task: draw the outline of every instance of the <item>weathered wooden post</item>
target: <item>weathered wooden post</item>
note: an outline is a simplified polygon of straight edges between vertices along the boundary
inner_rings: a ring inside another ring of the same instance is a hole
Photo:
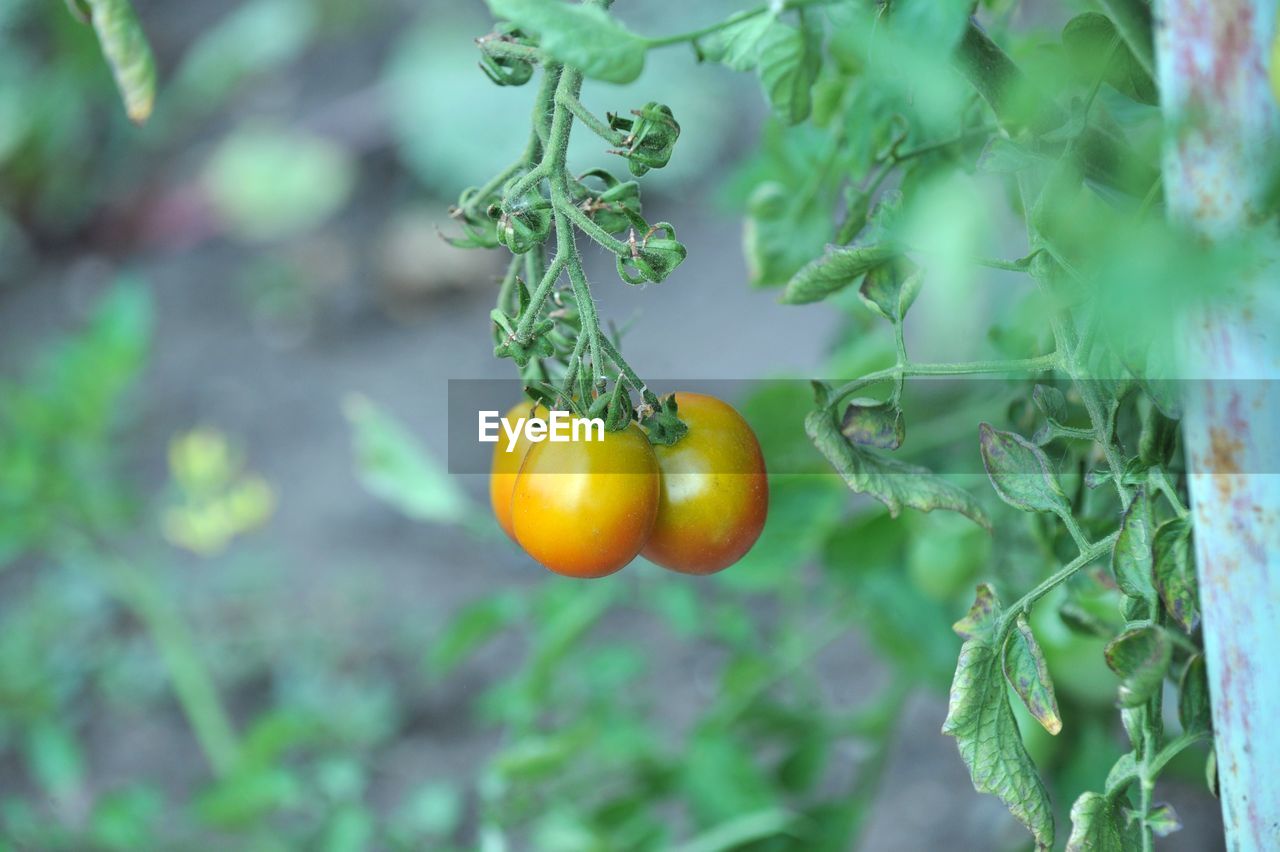
[[[1220,789],[1228,849],[1280,850],[1280,603],[1280,224],[1276,219],[1277,177],[1280,173],[1280,111],[1269,78],[1277,20],[1275,0],[1158,0],[1155,36],[1162,105],[1168,128],[1164,159],[1164,184],[1170,217],[1212,240],[1247,235],[1257,238],[1269,259],[1254,267],[1243,282],[1203,282],[1206,293],[1240,284],[1241,296],[1211,303],[1187,320],[1184,376],[1197,379],[1188,389],[1183,429],[1189,462],[1205,645],[1212,695]]]

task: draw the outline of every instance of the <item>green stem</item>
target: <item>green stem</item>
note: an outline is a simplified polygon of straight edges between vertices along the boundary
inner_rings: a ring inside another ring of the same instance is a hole
[[[1085,544],[1078,556],[1023,596],[1017,602],[1007,609],[1001,619],[997,636],[1004,640],[1019,614],[1028,614],[1034,603],[1059,585],[1072,577],[1080,570],[1110,550],[1119,534],[1115,532],[1093,544]]]
[[[239,751],[237,737],[210,673],[198,653],[187,625],[152,577],[142,569],[119,558],[107,556],[105,564],[122,598],[144,624],[162,656],[177,698],[205,757],[216,776],[224,777],[234,769]]]
[[[563,205],[557,205],[557,209],[563,212],[575,226],[602,247],[616,255],[623,257],[631,257],[631,247],[626,243],[610,235],[579,208],[566,198],[567,203]]]
[[[863,388],[882,382],[915,376],[945,376],[1008,373],[1034,373],[1050,371],[1060,367],[1060,356],[1056,353],[1024,359],[944,363],[909,363],[895,366],[867,374],[836,389],[832,395],[832,405]]]
[[[618,369],[621,375],[633,389],[640,393],[645,402],[656,407],[659,403],[658,397],[643,381],[636,372],[625,360],[618,349],[607,336],[602,336],[602,346],[604,353]]]
[[[622,146],[626,138],[625,134],[610,127],[582,104],[580,98],[562,91],[558,91],[556,97],[556,104],[565,108],[589,129],[610,144],[618,147]]]
[[[764,4],[751,9],[739,12],[721,21],[693,31],[661,37],[644,38],[647,48],[661,47],[692,42],[730,27],[772,11],[784,11],[818,5],[827,5],[835,0],[785,0],[785,2]]]

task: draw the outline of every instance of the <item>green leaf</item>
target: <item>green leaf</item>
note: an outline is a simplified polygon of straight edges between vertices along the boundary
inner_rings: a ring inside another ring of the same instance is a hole
[[[768,29],[759,42],[758,73],[768,101],[775,116],[786,124],[796,124],[807,118],[812,108],[811,90],[821,66],[820,33],[815,28],[816,16],[807,16],[801,11],[802,27],[778,24]]]
[[[472,503],[434,459],[423,450],[403,426],[362,396],[352,396],[346,401],[345,410],[353,429],[353,441],[361,484],[372,494],[390,504],[414,520],[445,523],[467,521],[473,510]]]
[[[1005,645],[1003,669],[1006,678],[1033,717],[1052,735],[1058,734],[1062,727],[1052,680],[1049,674],[1044,656],[1024,615],[1019,614]]]
[[[240,771],[219,781],[194,797],[194,807],[201,820],[211,825],[222,827],[244,826],[279,809],[296,803],[302,795],[302,785],[291,771],[272,767]]]
[[[466,605],[451,619],[443,634],[433,642],[428,653],[428,663],[435,676],[445,676],[468,656],[487,641],[508,628],[520,618],[524,611],[523,600],[520,596],[511,594],[496,594]]]
[[[825,242],[832,237],[833,227],[830,215],[817,203],[808,203],[798,207],[793,201],[791,191],[781,183],[770,181],[758,186],[749,199],[744,223],[743,244],[750,283],[754,286],[766,286],[786,283],[798,270],[822,252]]]
[[[540,36],[540,47],[559,61],[582,71],[585,76],[613,83],[624,84],[634,81],[643,70],[647,45],[642,38],[628,30],[597,6],[572,5],[553,0],[485,0],[495,16],[512,22],[522,29]]]
[[[1108,84],[1132,100],[1149,105],[1158,105],[1158,92],[1155,82],[1121,37],[1111,20],[1101,13],[1085,12],[1070,20],[1063,29],[1062,41],[1068,55],[1084,80],[1089,81],[1102,77]]]
[[[1052,809],[1048,794],[1022,741],[1008,696],[1008,690],[1001,672],[1001,656],[990,635],[978,635],[965,641],[961,649],[950,693],[949,709],[942,732],[955,738],[976,790],[998,796],[1015,816],[1031,831],[1039,848],[1052,848],[1054,833]]]
[[[1171,644],[1161,629],[1153,626],[1129,629],[1107,644],[1104,654],[1108,665],[1121,679],[1119,690],[1119,702],[1122,707],[1131,708],[1139,706],[1144,703],[1160,689],[1170,664],[1172,651]]]
[[[90,18],[106,60],[111,69],[130,120],[138,124],[145,122],[152,112],[156,85],[156,71],[153,53],[129,0],[85,0]]]
[[[782,809],[770,808],[731,818],[698,835],[688,842],[675,848],[677,852],[729,852],[768,838],[787,834],[798,818],[796,814]]]
[[[840,474],[852,491],[872,495],[888,508],[891,516],[896,517],[904,506],[926,511],[945,509],[960,512],[990,530],[990,521],[972,494],[923,468],[867,452],[854,447],[841,433],[832,413],[824,409],[808,413],[805,420],[806,431],[816,447]]]
[[[1139,829],[1136,822],[1129,821],[1114,798],[1094,792],[1085,792],[1078,797],[1071,809],[1072,831],[1067,843],[1066,852],[1129,852],[1140,847]]]
[[[1065,422],[1067,415],[1067,404],[1064,396],[1061,391],[1050,385],[1037,384],[1033,389],[1032,401],[1036,408],[1049,420],[1060,423]]]
[[[879,402],[873,399],[854,399],[849,403],[842,420],[841,431],[853,444],[881,449],[894,450],[899,448],[905,439],[905,423],[901,409],[891,402]]]
[[[803,304],[819,301],[853,284],[873,269],[885,263],[897,254],[896,250],[886,245],[851,247],[829,246],[825,254],[804,266],[788,281],[781,300],[785,304]]]
[[[1050,511],[1061,514],[1069,510],[1068,503],[1044,453],[1037,447],[1018,435],[997,430],[984,422],[980,424],[980,448],[984,466],[995,490],[1005,502],[1024,511]]]
[[[914,264],[904,258],[897,258],[892,261],[874,267],[868,270],[859,290],[860,297],[874,312],[893,323],[900,323],[918,295],[921,282],[921,274]]]
[[[1204,654],[1195,654],[1187,663],[1179,682],[1178,710],[1179,720],[1184,730],[1188,732],[1209,732],[1212,728],[1211,701]]]
[[[1153,525],[1149,501],[1145,489],[1140,488],[1122,517],[1121,526],[1112,552],[1112,567],[1118,586],[1127,596],[1148,601],[1154,600],[1152,542],[1152,531]]]
[[[777,12],[772,9],[766,13],[755,15],[724,28],[696,42],[695,47],[700,58],[720,63],[735,71],[749,71],[756,67],[759,59],[761,42],[777,21]]]
[[[1172,519],[1161,525],[1155,534],[1153,542],[1154,577],[1157,590],[1169,615],[1189,634],[1199,622],[1198,593],[1198,582],[1190,549],[1191,525],[1181,519]]]

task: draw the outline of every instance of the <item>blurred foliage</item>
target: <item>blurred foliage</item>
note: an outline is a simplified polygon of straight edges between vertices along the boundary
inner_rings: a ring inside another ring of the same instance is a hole
[[[279,566],[246,533],[272,521],[276,490],[217,424],[172,439],[166,486],[149,495],[124,472],[164,465],[134,405],[151,335],[152,303],[143,284],[125,280],[98,302],[80,330],[49,346],[21,376],[0,380],[0,766],[0,849],[282,849],[837,850],[858,846],[910,694],[945,696],[961,642],[947,626],[962,617],[980,580],[1003,591],[1030,588],[1070,545],[1049,523],[985,498],[997,535],[940,512],[889,519],[880,506],[848,495],[803,432],[809,388],[793,380],[764,383],[738,404],[758,432],[773,469],[771,516],[761,541],[737,567],[701,582],[677,581],[645,564],[589,586],[552,578],[479,596],[445,621],[434,610],[366,638],[338,619],[313,635],[292,620],[305,589],[276,587]],[[365,98],[385,109],[391,138],[361,138],[362,113],[225,121],[228,101],[255,96],[296,104],[267,84],[315,60],[314,47],[376,12],[332,0],[246,0],[211,18],[180,50],[161,42],[160,109],[143,131],[127,124],[93,35],[58,4],[21,0],[0,7],[0,253],[17,259],[21,245],[58,246],[145,187],[154,159],[190,176],[227,235],[259,247],[315,231],[357,196],[368,151],[387,141],[424,188],[446,194],[479,179],[520,147],[506,120],[520,96],[485,84],[469,39],[484,28],[431,9],[384,40],[388,54]],[[990,116],[941,61],[911,43],[917,30],[942,41],[958,38],[921,3],[871,50],[864,34],[827,9],[826,61],[813,73],[807,121],[764,70],[758,72],[771,108],[759,136],[720,194],[747,212],[743,238],[752,283],[781,285],[832,242],[851,243],[870,220],[934,260],[913,312],[912,351],[949,357],[1028,357],[1051,348],[1050,313],[1082,298],[1070,281],[1053,294],[999,287],[969,260],[1023,252],[1008,232],[1025,205],[1010,174],[1051,164],[1078,128],[1095,77],[1093,113],[1149,158],[1159,144],[1159,120],[1133,56],[1099,67],[1096,19],[1063,31],[1009,32],[1013,4],[991,2],[982,15],[1044,96],[1064,104],[1063,129],[1037,147],[984,145]],[[1052,738],[1013,700],[1022,738],[1061,813],[1120,756],[1113,709],[1118,682],[1101,651],[1121,622],[1119,593],[1107,574],[1086,570],[1042,600],[1030,618],[1067,724]],[[1064,247],[1102,246],[1094,276],[1108,338],[1130,336],[1139,374],[1157,375],[1164,350],[1141,345],[1200,279],[1249,260],[1235,245],[1211,255],[1164,229],[1129,227],[1152,203],[1095,184],[1073,196],[1058,224]],[[347,402],[360,484],[408,518],[465,529],[472,571],[499,571],[479,547],[497,530],[402,423],[356,396]],[[684,127],[677,156],[652,182],[660,191],[686,187],[756,136],[734,95],[743,83],[688,51],[650,59],[636,86],[663,93]],[[977,410],[997,428],[1031,433],[1033,383],[999,381],[907,393],[905,459],[940,469],[971,469]],[[841,322],[825,374],[858,376],[892,364],[893,335],[851,288],[830,297]],[[456,735],[488,736],[494,747],[445,766],[386,764],[393,746]],[[1086,456],[1056,447],[1053,459],[1084,518],[1115,514],[1114,496],[1085,483]],[[296,310],[297,287],[256,285],[303,273],[266,254],[270,268],[246,273],[251,298]],[[948,142],[872,192],[873,170],[898,139],[895,157],[940,140]],[[1154,409],[1129,395],[1119,417],[1124,443],[1136,447]],[[741,5],[730,1],[669,13],[662,27],[697,26]],[[589,81],[582,100],[600,112],[634,100],[613,85]],[[602,144],[579,132],[571,156],[584,166],[609,163]],[[142,773],[125,732],[167,752]],[[743,44],[711,48],[731,68],[759,61]],[[895,188],[907,202],[877,219],[871,195]],[[1064,51],[1083,51],[1092,74],[1065,73]],[[342,606],[362,587],[323,577]],[[651,4],[636,4],[637,30],[656,31]],[[1062,385],[1072,424],[1081,422],[1079,398]],[[1203,767],[1183,759],[1174,769],[1196,779]],[[864,646],[886,665],[860,668]]]

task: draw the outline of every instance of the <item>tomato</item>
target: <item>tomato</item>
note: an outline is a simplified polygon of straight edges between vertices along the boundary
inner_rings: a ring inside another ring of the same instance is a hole
[[[621,569],[639,553],[651,531],[658,511],[659,491],[658,464],[648,440],[638,426],[632,424],[622,431],[604,433],[603,440],[557,442],[545,441],[532,445],[518,474],[511,500],[513,525],[516,541],[536,560],[553,572],[579,578],[603,577]]]
[[[522,430],[514,446],[508,450],[508,438],[500,425],[498,433],[498,441],[494,447],[489,484],[490,501],[495,518],[506,534],[514,540],[515,536],[511,514],[511,498],[518,472],[532,445]],[[528,402],[523,402],[510,409],[503,418],[514,427],[516,420],[531,417],[546,418],[548,414],[546,407]]]
[[[688,433],[674,445],[654,447],[662,475],[661,499],[653,531],[642,553],[648,559],[668,569],[687,574],[711,574],[732,565],[751,549],[764,527],[768,506],[768,483],[762,451],[751,427],[733,407],[714,397],[693,393],[676,393],[679,417],[688,425]]]

